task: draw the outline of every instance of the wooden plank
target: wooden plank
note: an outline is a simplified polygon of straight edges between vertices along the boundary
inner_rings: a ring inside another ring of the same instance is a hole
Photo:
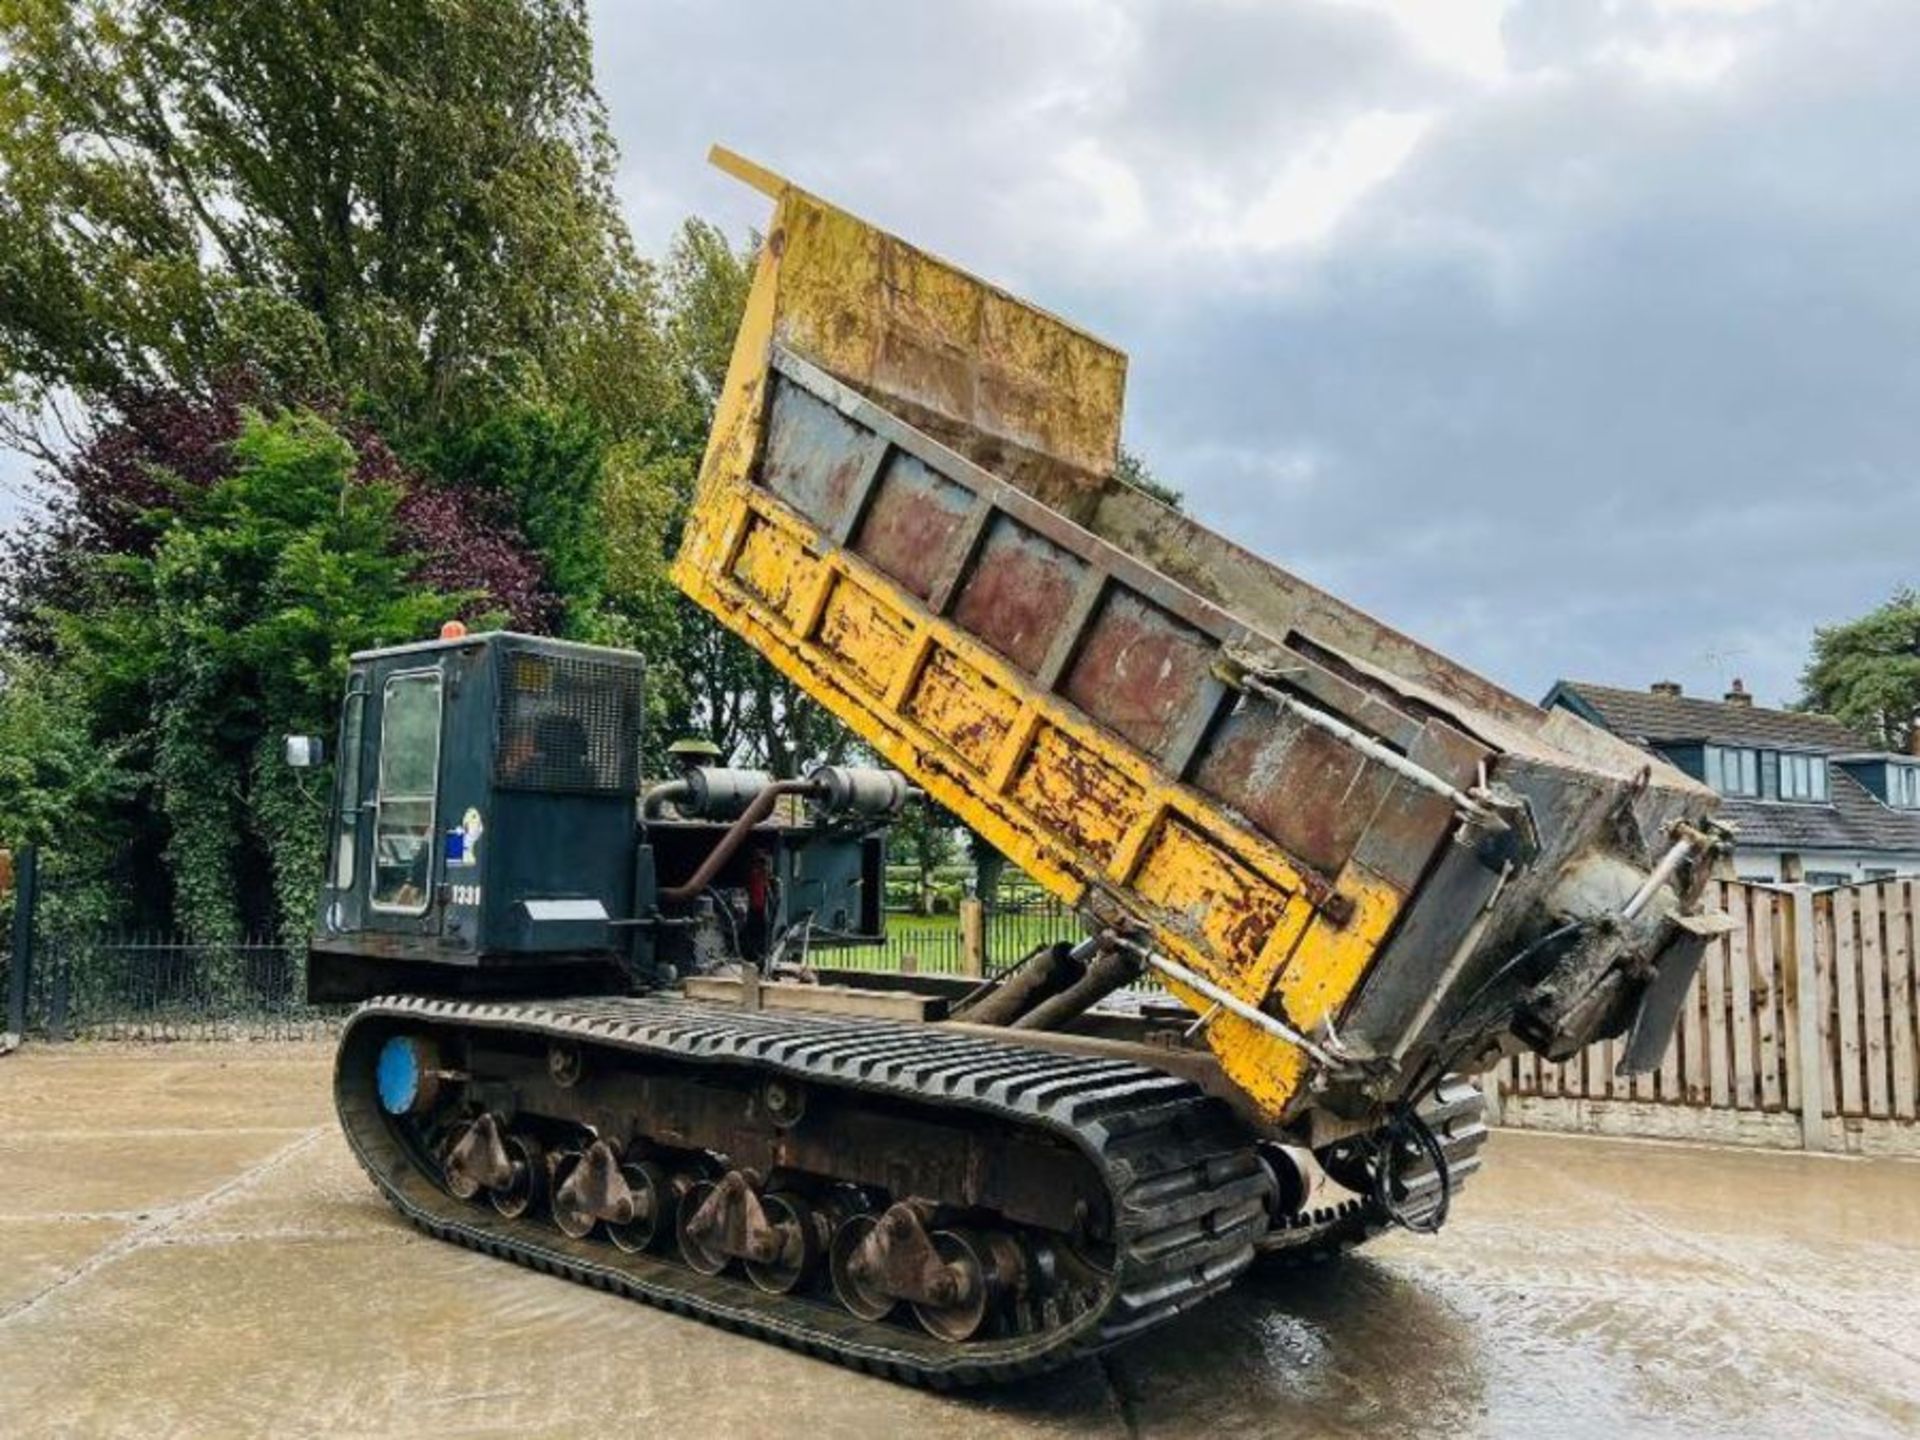
[[[1751,921],[1748,902],[1750,895],[1746,886],[1735,886],[1733,917],[1737,925],[1729,936],[1728,979],[1729,1017],[1732,1033],[1733,1091],[1735,1107],[1745,1110],[1754,1108],[1756,1071],[1754,1022],[1751,980]]]
[[[1706,1034],[1706,972],[1718,947],[1718,942],[1710,942],[1700,970],[1696,975],[1683,1010],[1679,1036],[1681,1053],[1682,1083],[1679,1097],[1688,1105],[1705,1106],[1710,1101],[1708,1058]]]
[[[1775,962],[1774,939],[1775,898],[1772,891],[1753,887],[1750,894],[1751,925],[1749,950],[1752,973],[1751,982],[1755,1012],[1760,1105],[1770,1111],[1782,1107],[1779,1008],[1780,986]]]
[[[1859,1116],[1864,1110],[1861,1057],[1858,942],[1856,932],[1857,909],[1853,892],[1846,888],[1833,890],[1830,901],[1834,922],[1833,976],[1837,1019],[1836,1027],[1839,1080],[1840,1113]]]
[[[1799,1026],[1799,980],[1791,906],[1788,896],[1775,894],[1772,904],[1774,970],[1780,1002],[1781,1020],[1779,1042],[1782,1054],[1785,1107],[1797,1113],[1801,1104]]]
[[[1516,1088],[1519,1093],[1532,1095],[1538,1093],[1537,1079],[1539,1062],[1537,1057],[1532,1051],[1523,1051],[1514,1057],[1517,1066],[1516,1081]]]
[[[1706,1021],[1709,1055],[1709,1094],[1713,1108],[1730,1108],[1733,1103],[1730,1051],[1731,1038],[1726,999],[1728,962],[1732,933],[1709,944],[1704,961],[1706,984]]]
[[[944,1020],[949,1003],[941,997],[836,986],[762,981],[757,986],[759,1007],[831,1014],[866,1016],[915,1021]],[[689,977],[680,982],[688,998],[723,1003],[750,1003],[742,980],[722,977]]]
[[[1915,1002],[1915,967],[1914,886],[1912,881],[1898,880],[1888,886],[1887,924],[1889,939],[1889,1015],[1891,1028],[1893,1111],[1900,1118],[1913,1119],[1920,1104],[1920,1082],[1916,1075],[1916,1029],[1920,1024]]]
[[[1861,934],[1861,978],[1864,1032],[1863,1058],[1866,1069],[1867,1110],[1871,1116],[1884,1117],[1889,1114],[1889,1059],[1887,1035],[1885,953],[1879,884],[1860,886],[1857,895]]]
[[[1811,1001],[1820,1039],[1819,1053],[1822,1062],[1821,1093],[1823,1116],[1839,1115],[1840,1105],[1836,983],[1834,975],[1835,919],[1830,894],[1819,894],[1812,899],[1815,964],[1817,984]]]

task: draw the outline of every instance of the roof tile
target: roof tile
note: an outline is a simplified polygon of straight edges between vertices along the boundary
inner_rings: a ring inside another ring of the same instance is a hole
[[[1622,737],[1641,743],[1696,741],[1845,753],[1872,748],[1869,743],[1831,715],[1734,704],[1690,696],[1670,696],[1564,680],[1556,689],[1569,691],[1604,717],[1607,727]]]

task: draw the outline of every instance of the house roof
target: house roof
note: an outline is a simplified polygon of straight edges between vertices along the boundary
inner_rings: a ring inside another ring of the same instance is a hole
[[[1725,798],[1718,816],[1736,826],[1739,847],[1790,850],[1851,850],[1920,853],[1920,812],[1893,809],[1882,803],[1838,765],[1829,765],[1830,804]]]
[[[1834,717],[1561,680],[1545,698],[1545,705],[1563,704],[1628,740],[1647,746],[1694,742],[1820,752],[1829,757],[1829,803],[1816,803],[1723,797],[1718,816],[1736,826],[1740,848],[1793,851],[1868,851],[1920,853],[1920,811],[1896,810],[1882,803],[1833,758],[1892,759],[1867,752],[1869,744]]]
[[[1689,741],[1834,753],[1854,753],[1870,747],[1868,742],[1831,715],[1781,710],[1681,695],[1676,696],[1564,680],[1556,683],[1545,704],[1568,697],[1577,702],[1570,707],[1587,714],[1617,735],[1641,744]]]

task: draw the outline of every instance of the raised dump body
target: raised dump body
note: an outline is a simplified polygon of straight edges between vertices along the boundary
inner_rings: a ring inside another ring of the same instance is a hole
[[[1633,1026],[1628,1061],[1656,1064],[1713,918],[1693,913],[1715,842],[1711,791],[1567,713],[1542,711],[1115,479],[1126,358],[1115,349],[723,151],[715,161],[776,202],[674,577],[681,587],[1016,863],[1100,925],[1132,934],[1135,951],[1206,1021],[1208,1043],[1257,1116],[1273,1122],[1312,1108],[1362,1115],[1431,1087],[1443,1069],[1477,1069],[1524,1043],[1556,1057]]]

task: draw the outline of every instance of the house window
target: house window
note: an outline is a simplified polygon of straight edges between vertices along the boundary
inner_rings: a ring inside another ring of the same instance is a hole
[[[1888,785],[1887,789],[1889,804],[1897,808],[1908,809],[1920,809],[1920,765],[1895,764],[1888,767]]]
[[[1779,798],[1784,801],[1824,802],[1829,798],[1827,761],[1823,755],[1796,754],[1783,752],[1779,757]]]
[[[1708,784],[1722,795],[1738,797],[1757,797],[1760,793],[1758,751],[1751,748],[1734,748],[1710,745],[1705,747],[1705,777]]]

